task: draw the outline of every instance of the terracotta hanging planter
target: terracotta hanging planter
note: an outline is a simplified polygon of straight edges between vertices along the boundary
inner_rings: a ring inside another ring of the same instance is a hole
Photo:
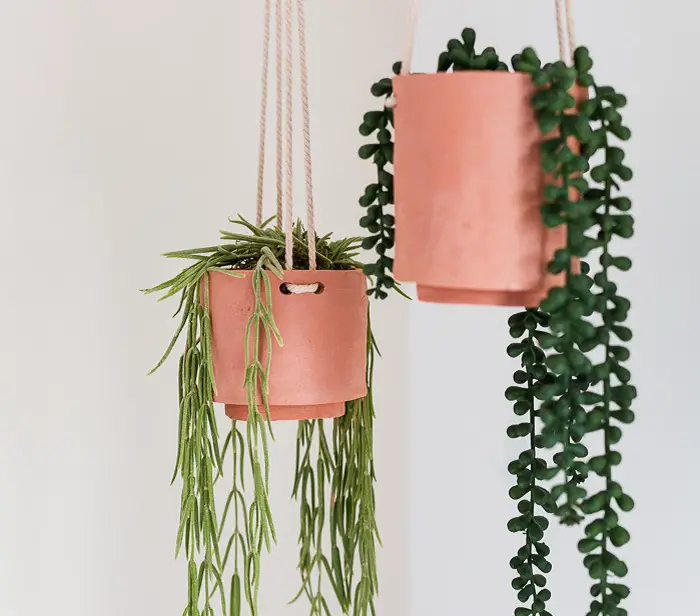
[[[384,300],[399,281],[416,281],[421,300],[445,303],[514,304],[525,305],[509,316],[507,355],[518,360],[512,383],[504,392],[515,414],[506,436],[527,443],[506,469],[514,478],[507,495],[517,503],[517,513],[506,522],[509,532],[526,537],[509,563],[516,575],[510,582],[519,603],[514,615],[550,614],[546,575],[551,568],[546,532],[552,520],[586,529],[577,546],[593,583],[589,614],[628,613],[620,605],[629,595],[627,564],[614,553],[630,541],[630,532],[620,524],[621,514],[634,510],[635,502],[614,478],[623,456],[618,449],[624,427],[634,421],[637,392],[626,364],[633,333],[627,324],[631,302],[618,293],[617,276],[633,267],[631,259],[618,253],[619,241],[634,236],[633,204],[624,185],[634,177],[622,145],[632,136],[622,117],[628,99],[614,88],[596,81],[588,48],[575,46],[571,2],[566,0],[566,20],[561,2],[556,2],[560,59],[550,63],[529,46],[506,63],[492,46],[477,50],[475,30],[466,27],[438,56],[438,75],[411,75],[412,34],[402,61],[393,65],[394,78],[376,80],[370,92],[382,101],[382,108],[365,113],[358,132],[373,139],[357,152],[377,168],[359,201],[364,249],[376,251],[377,259],[364,269],[373,281],[372,295]],[[605,435],[594,456],[585,437],[594,433]],[[413,2],[411,22],[416,23],[418,2]]]
[[[284,283],[268,272],[273,291],[272,312],[283,341],[281,348],[273,341],[269,374],[269,394],[270,416],[271,420],[300,420],[338,417],[345,414],[345,402],[364,397],[367,393],[366,374],[368,303],[366,292],[366,278],[360,270],[338,271],[289,270],[284,272]],[[251,283],[251,272],[243,272],[244,278],[234,278],[220,272],[210,272],[209,277],[210,310],[212,325],[212,356],[216,389],[214,401],[226,404],[226,415],[235,420],[247,420],[248,402],[245,386],[245,336],[247,323],[254,306],[254,295]],[[319,283],[318,291],[298,294],[286,292],[286,283],[302,285]],[[259,359],[264,362],[268,354],[264,337]]]
[[[536,306],[551,287],[562,283],[562,275],[550,275],[546,268],[555,251],[566,244],[566,228],[546,229],[540,212],[546,178],[541,168],[540,146],[542,139],[531,100],[536,91],[529,75],[509,72],[465,71],[452,73],[401,75],[394,78],[396,139],[395,150],[396,250],[394,270],[397,280],[417,282],[419,299],[429,302]]]

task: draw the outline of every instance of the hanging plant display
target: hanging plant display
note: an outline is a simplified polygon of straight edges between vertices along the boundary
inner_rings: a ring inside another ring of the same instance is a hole
[[[375,348],[369,326],[365,278],[356,259],[360,239],[333,240],[326,235],[315,242],[319,270],[298,269],[282,271],[286,236],[278,227],[256,226],[240,219],[232,221],[246,232],[223,232],[220,246],[169,253],[165,256],[195,261],[174,278],[148,291],[180,297],[180,325],[157,368],[166,360],[183,332],[187,342],[179,365],[179,436],[175,476],[182,479],[180,524],[177,536],[177,552],[184,551],[189,565],[188,615],[211,613],[214,596],[225,606],[228,597],[233,614],[239,614],[244,599],[253,613],[257,613],[261,553],[275,543],[275,528],[269,502],[269,442],[273,434],[270,419],[300,419],[293,493],[301,505],[300,566],[303,577],[302,595],[310,597],[315,615],[327,604],[320,581],[328,582],[346,611],[355,603],[361,614],[368,614],[376,593],[375,543],[377,536],[374,514],[372,435],[374,414],[371,384]],[[294,229],[295,265],[308,268],[307,232],[298,222]],[[222,444],[214,402],[224,402],[233,421]],[[228,477],[232,488],[222,511],[214,503],[214,484]],[[352,585],[359,553],[363,554],[361,583]],[[328,434],[323,418],[334,417],[332,434]],[[247,499],[246,482],[253,487],[253,499]],[[231,580],[224,583],[224,572],[231,570]],[[323,544],[328,534],[330,553]]]
[[[631,406],[637,394],[626,365],[632,331],[625,325],[631,305],[613,281],[614,272],[630,270],[631,259],[613,253],[614,241],[633,236],[631,201],[623,192],[623,183],[633,178],[620,144],[631,137],[620,113],[627,99],[611,87],[597,83],[588,49],[573,44],[573,21],[569,11],[570,62],[566,62],[565,40],[560,38],[561,60],[544,65],[532,47],[513,57],[510,68],[491,46],[478,51],[475,32],[468,28],[439,57],[437,75],[409,75],[406,60],[394,66],[395,79],[385,78],[374,84],[371,93],[385,101],[383,109],[366,113],[359,132],[377,140],[360,148],[360,157],[374,161],[378,180],[368,186],[359,203],[366,210],[359,224],[370,231],[362,246],[378,251],[378,260],[364,269],[374,282],[372,293],[382,299],[396,283],[393,276],[418,282],[418,299],[436,302],[527,306],[509,319],[510,334],[516,339],[507,352],[522,363],[506,393],[519,420],[506,430],[512,439],[527,439],[527,447],[507,469],[517,480],[509,495],[518,502],[518,514],[507,523],[509,531],[524,534],[524,543],[510,563],[516,574],[512,584],[522,605],[515,610],[515,616],[550,615],[546,574],[552,570],[545,535],[551,519],[584,528],[578,545],[593,583],[589,616],[626,616],[622,603],[631,592],[624,582],[628,568],[616,551],[631,539],[620,518],[635,505],[614,475],[623,457],[616,447],[634,416]],[[603,489],[589,494],[586,480],[592,473],[603,478]],[[560,32],[564,32],[561,6],[557,3]]]
[[[257,217],[255,225],[240,217],[231,220],[235,228],[221,232],[220,245],[168,253],[166,257],[191,261],[178,275],[145,292],[179,298],[179,325],[155,371],[166,361],[181,337],[186,338],[178,369],[179,414],[177,455],[173,482],[179,477],[182,485],[180,520],[176,538],[176,555],[183,554],[188,563],[186,616],[221,616],[259,615],[259,593],[263,555],[277,540],[270,498],[270,453],[274,421],[298,420],[293,497],[298,501],[300,514],[299,553],[300,591],[293,600],[309,600],[310,616],[331,616],[331,605],[339,605],[343,614],[374,615],[378,586],[375,551],[379,538],[375,516],[372,377],[376,347],[369,321],[367,279],[357,258],[362,238],[333,239],[331,235],[318,236],[315,231],[303,1],[298,0],[307,223],[294,222],[292,172],[292,0],[277,2],[277,216],[263,222],[263,204],[271,2],[266,0]],[[222,403],[231,423],[221,435],[215,403]],[[229,494],[223,503],[216,502],[215,486],[226,480]],[[283,87],[286,78],[286,128],[282,116]]]

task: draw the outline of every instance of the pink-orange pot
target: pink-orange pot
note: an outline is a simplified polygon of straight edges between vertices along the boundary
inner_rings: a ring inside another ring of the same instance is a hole
[[[338,417],[345,413],[345,402],[366,396],[366,360],[368,317],[368,301],[366,293],[366,278],[361,271],[321,271],[292,270],[284,272],[284,283],[267,272],[272,286],[272,311],[283,341],[281,348],[273,339],[269,383],[270,416],[272,420],[297,420]],[[248,415],[247,393],[244,387],[245,371],[245,329],[254,306],[251,272],[242,272],[245,278],[234,278],[221,272],[211,272],[209,277],[210,311],[212,322],[212,353],[216,390],[214,401],[225,403],[227,416],[237,420],[246,420]],[[285,294],[283,283],[321,285],[317,293]],[[267,349],[262,335],[260,359],[264,362]]]
[[[394,270],[397,280],[416,282],[419,300],[446,303],[536,306],[551,287],[562,282],[562,276],[548,274],[546,267],[556,250],[566,244],[566,228],[546,229],[541,218],[545,177],[541,167],[540,143],[543,139],[530,101],[535,91],[529,75],[519,73],[467,71],[452,73],[403,75],[394,78],[396,139],[395,152],[396,249]]]

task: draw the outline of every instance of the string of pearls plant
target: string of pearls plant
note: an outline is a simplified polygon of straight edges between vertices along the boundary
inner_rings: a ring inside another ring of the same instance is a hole
[[[511,59],[512,70],[530,75],[536,91],[531,102],[542,134],[542,168],[548,179],[541,208],[543,223],[550,228],[566,225],[566,245],[557,251],[547,268],[552,274],[565,274],[565,284],[552,289],[539,306],[524,309],[509,318],[510,335],[515,339],[506,352],[521,363],[506,394],[518,419],[506,429],[509,438],[526,440],[526,447],[507,469],[517,479],[509,494],[517,503],[518,515],[507,521],[509,531],[524,534],[524,543],[510,563],[517,576],[511,581],[521,605],[515,609],[515,616],[551,615],[546,606],[552,594],[545,586],[552,567],[545,535],[552,518],[571,526],[585,523],[579,550],[585,555],[584,564],[594,582],[591,591],[593,599],[587,616],[627,616],[621,604],[631,591],[623,582],[627,574],[627,564],[613,551],[629,542],[630,534],[620,522],[620,514],[631,511],[635,503],[612,474],[623,458],[616,446],[623,437],[623,427],[634,421],[632,405],[637,393],[625,364],[631,354],[625,345],[633,336],[626,324],[631,302],[619,293],[613,274],[631,269],[631,259],[613,254],[614,242],[633,236],[632,201],[623,193],[623,184],[633,177],[620,144],[632,136],[620,113],[627,99],[611,87],[599,85],[592,74],[593,62],[586,47],[577,48],[572,67],[560,61],[544,65],[531,47]],[[391,274],[395,236],[393,209],[393,110],[384,103],[381,110],[366,113],[359,132],[376,140],[360,148],[359,157],[372,160],[377,170],[377,182],[368,185],[359,203],[365,210],[359,224],[369,232],[362,245],[377,252],[377,261],[364,269],[374,282],[372,293],[382,299],[397,285]],[[475,31],[467,27],[460,38],[451,40],[438,59],[437,71],[509,71],[492,46],[477,52]],[[372,85],[372,94],[386,102],[393,94],[392,81],[388,77]],[[604,488],[590,495],[586,487],[590,473],[602,477]],[[588,449],[597,443],[600,451],[595,455]],[[399,74],[401,64],[395,64],[393,72]]]

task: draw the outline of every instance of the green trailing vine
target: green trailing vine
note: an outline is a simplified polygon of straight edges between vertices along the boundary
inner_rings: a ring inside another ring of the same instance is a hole
[[[625,239],[632,237],[634,220],[629,213],[632,204],[629,198],[621,194],[621,184],[632,179],[633,172],[624,164],[625,154],[613,141],[627,141],[632,133],[624,124],[619,110],[626,106],[626,97],[608,86],[598,86],[589,73],[593,64],[584,48],[576,52],[576,65],[581,83],[592,85],[593,97],[582,104],[582,112],[592,121],[592,132],[584,147],[585,155],[590,159],[602,150],[605,161],[591,169],[592,187],[585,193],[585,199],[594,214],[593,219],[596,239],[600,244],[600,271],[593,277],[596,288],[596,311],[601,315],[602,323],[597,329],[597,341],[604,351],[603,361],[593,367],[593,380],[598,389],[595,408],[587,416],[587,433],[603,433],[603,454],[588,459],[589,470],[604,478],[605,488],[582,503],[582,510],[587,515],[599,515],[585,528],[586,538],[579,543],[580,551],[587,554],[584,562],[595,582],[591,589],[594,598],[588,616],[626,616],[627,611],[619,605],[630,593],[629,587],[615,581],[627,576],[627,565],[612,552],[612,547],[619,548],[629,542],[630,534],[619,522],[619,512],[630,512],[634,506],[634,501],[613,478],[613,468],[621,463],[623,457],[614,447],[622,438],[622,427],[635,421],[631,407],[637,393],[631,382],[631,372],[624,366],[630,354],[624,345],[632,339],[632,331],[624,325],[630,309],[630,300],[617,293],[617,286],[611,279],[613,270],[628,271],[633,264],[627,256],[614,256],[610,250],[613,237]]]
[[[239,422],[231,420],[231,429],[225,441],[222,454],[225,459],[227,447],[231,446],[231,456],[232,466],[231,470],[232,486],[227,498],[219,529],[218,540],[220,545],[225,536],[227,517],[233,507],[233,530],[230,532],[223,559],[223,566],[225,570],[230,558],[233,562],[233,572],[231,576],[229,594],[231,605],[230,613],[237,616],[241,613],[242,597],[242,592],[246,593],[246,600],[249,601],[252,596],[250,585],[246,585],[243,592],[240,580],[245,579],[249,572],[250,552],[249,548],[251,535],[248,523],[249,513],[245,495],[245,442],[244,437],[238,426]]]
[[[301,421],[298,427],[296,469],[293,496],[300,504],[300,527],[299,540],[300,550],[298,567],[302,578],[302,584],[295,601],[304,594],[309,599],[311,616],[330,614],[330,609],[323,593],[323,580],[327,573],[344,612],[346,608],[345,596],[336,586],[336,579],[324,551],[324,532],[328,495],[328,479],[335,464],[328,447],[325,428],[323,420]],[[313,449],[315,440],[317,444],[317,452],[314,460]]]
[[[566,478],[552,489],[552,497],[558,504],[556,512],[564,523],[576,523],[592,515],[600,516],[585,527],[585,538],[578,543],[585,556],[584,563],[595,582],[589,616],[624,616],[628,613],[619,603],[630,594],[627,586],[617,581],[627,576],[627,565],[611,552],[611,546],[621,547],[629,541],[629,533],[619,522],[619,512],[633,509],[633,501],[613,478],[612,469],[620,464],[623,456],[612,447],[622,439],[621,425],[633,422],[631,406],[636,394],[629,370],[623,365],[630,355],[624,344],[632,338],[632,331],[624,325],[630,306],[629,300],[617,294],[617,287],[610,279],[611,269],[630,270],[630,258],[611,256],[610,247],[612,237],[629,238],[634,233],[630,199],[612,194],[621,188],[621,183],[632,179],[632,171],[624,164],[625,152],[612,143],[613,137],[625,142],[631,135],[619,112],[627,100],[610,87],[599,87],[592,76],[593,63],[586,48],[578,48],[571,68],[560,62],[542,67],[533,50],[526,50],[513,64],[530,74],[539,90],[532,99],[544,138],[542,146],[543,168],[556,181],[546,186],[543,219],[548,227],[567,225],[567,246],[557,251],[548,269],[553,273],[566,273],[566,285],[551,290],[540,308],[549,314],[550,333],[540,338],[541,347],[550,350],[545,363],[556,376],[552,386],[540,389],[543,443],[563,446],[554,460]],[[605,489],[589,497],[580,484],[590,471],[604,477]],[[591,457],[581,441],[592,432],[603,432],[603,454]],[[587,262],[581,264],[580,272],[575,271],[575,258],[588,260],[597,253],[600,269],[593,276]],[[593,96],[577,102],[570,92],[575,85],[592,90]],[[603,360],[596,364],[592,358],[593,350],[603,349]],[[591,167],[592,158],[602,151],[604,162]],[[572,138],[582,145],[578,155],[570,146]],[[573,198],[569,188],[578,194]]]
[[[376,182],[368,184],[358,203],[367,210],[360,220],[360,226],[366,229],[371,234],[362,241],[362,248],[369,250],[374,249],[378,256],[376,262],[364,265],[364,272],[375,284],[368,291],[369,295],[381,299],[388,297],[388,289],[396,288],[396,282],[392,275],[394,261],[390,255],[395,243],[395,219],[391,212],[394,204],[394,177],[392,172],[394,156],[393,131],[394,121],[393,110],[384,103],[382,110],[366,112],[359,130],[364,137],[376,134],[376,143],[363,145],[358,152],[362,159],[372,159],[377,171]],[[372,85],[371,94],[386,101],[394,92],[391,78],[385,78]],[[394,74],[400,74],[401,63],[396,63],[393,68]]]
[[[375,614],[375,602],[378,592],[376,548],[380,541],[375,515],[373,434],[374,412],[372,396],[372,376],[376,347],[370,328],[368,343],[368,396],[346,403],[346,414],[333,422],[332,447],[328,440],[323,420],[301,422],[298,431],[295,483],[293,495],[300,503],[301,528],[299,538],[300,550],[299,565],[303,583],[294,601],[306,594],[311,606],[311,616],[331,616],[331,611],[322,591],[324,579],[329,583],[344,614],[367,616]],[[328,526],[329,541],[324,543],[324,530]]]
[[[180,518],[176,541],[176,557],[183,549],[188,563],[188,596],[184,616],[214,616],[215,601],[225,616],[240,616],[245,602],[251,616],[257,616],[262,552],[269,551],[277,539],[269,501],[269,439],[273,436],[269,413],[268,393],[273,342],[283,343],[272,313],[272,286],[268,271],[281,280],[286,237],[279,228],[269,227],[269,221],[258,228],[241,218],[232,221],[246,232],[221,231],[222,245],[167,253],[166,257],[194,261],[176,276],[145,293],[162,293],[162,300],[180,294],[180,324],[154,372],[166,361],[184,330],[187,344],[179,362],[179,395],[178,446],[173,482],[179,475],[182,485]],[[372,443],[373,417],[371,382],[374,352],[373,337],[368,327],[368,396],[346,403],[346,416],[334,420],[334,445],[332,453],[326,439],[323,421],[300,421],[294,495],[300,502],[301,516],[299,569],[302,576],[302,594],[309,599],[311,616],[331,616],[322,581],[326,575],[344,613],[365,616],[373,612],[377,589],[374,550],[378,537],[374,513],[374,476]],[[249,271],[255,302],[245,330],[245,384],[249,410],[247,422],[233,421],[221,447],[213,401],[215,389],[211,351],[211,318],[209,312],[209,274],[214,271],[241,278],[243,271]],[[361,241],[358,237],[334,241],[329,235],[317,238],[317,269],[350,270],[362,266],[355,260]],[[306,229],[298,222],[293,229],[294,261],[298,268],[308,268],[309,260]],[[214,485],[231,470],[231,486],[220,519],[215,505]],[[314,466],[310,455],[316,439],[319,458]],[[330,559],[323,552],[328,541],[333,546]],[[353,587],[353,576],[358,568],[361,580]],[[223,464],[228,453],[232,465]],[[246,484],[253,493],[249,500]],[[223,579],[230,570],[230,580]]]
[[[510,334],[519,341],[508,346],[508,354],[513,357],[520,357],[521,367],[514,375],[515,384],[506,391],[506,396],[513,404],[515,415],[526,420],[509,426],[507,433],[511,439],[527,439],[527,447],[508,467],[509,473],[516,476],[516,484],[508,491],[511,498],[518,501],[519,515],[508,521],[508,529],[515,533],[524,532],[525,543],[509,563],[518,575],[511,581],[520,602],[529,606],[515,609],[516,616],[528,616],[532,614],[552,615],[545,609],[552,593],[546,588],[547,580],[545,576],[553,569],[551,563],[547,558],[551,550],[544,540],[545,532],[549,526],[548,517],[538,514],[538,509],[550,514],[555,510],[551,493],[541,484],[557,475],[558,469],[549,467],[546,460],[537,455],[543,446],[538,431],[539,407],[535,392],[540,388],[549,386],[554,379],[545,364],[545,354],[538,345],[537,337],[548,328],[549,316],[534,308],[513,315],[509,320]]]
[[[333,449],[336,462],[332,485],[330,531],[333,569],[336,573],[337,585],[346,600],[347,612],[352,607],[353,616],[363,616],[376,615],[375,601],[379,591],[376,556],[376,550],[381,541],[376,521],[374,483],[376,478],[373,449],[373,428],[375,415],[372,378],[377,347],[370,327],[368,334],[367,349],[368,358],[367,373],[368,395],[364,398],[349,402],[345,416],[335,422],[333,438]],[[344,590],[340,581],[344,579]],[[359,579],[355,578],[359,569]]]
[[[525,542],[510,563],[517,575],[512,584],[524,606],[516,608],[515,616],[548,615],[546,577],[551,568],[544,533],[549,523],[546,513],[571,526],[588,520],[579,548],[585,555],[584,563],[595,582],[591,590],[594,599],[587,616],[627,616],[621,603],[631,591],[619,581],[627,575],[627,566],[611,551],[629,542],[629,532],[619,523],[619,513],[632,510],[634,501],[613,478],[613,470],[623,459],[614,447],[622,439],[622,427],[635,419],[631,406],[637,394],[625,364],[630,355],[625,345],[633,335],[625,323],[631,305],[628,299],[618,294],[610,272],[630,270],[631,262],[626,256],[612,256],[611,241],[633,236],[630,198],[619,194],[622,183],[632,178],[632,171],[624,164],[625,152],[613,143],[631,137],[619,114],[627,100],[610,86],[598,86],[591,72],[594,65],[585,47],[575,50],[573,67],[560,61],[543,65],[535,51],[529,48],[512,58],[513,70],[530,74],[536,91],[531,102],[542,134],[542,168],[548,178],[542,208],[543,223],[550,228],[566,225],[566,246],[556,251],[547,271],[565,276],[564,285],[553,288],[539,306],[516,313],[509,319],[510,333],[517,341],[508,346],[508,354],[522,363],[506,393],[520,421],[508,427],[508,437],[527,440],[527,447],[507,468],[517,479],[509,494],[518,502],[518,515],[507,522],[510,531],[525,534]],[[396,283],[391,276],[395,218],[386,209],[393,205],[393,177],[385,168],[393,159],[393,110],[385,105],[393,94],[391,79],[383,79],[373,85],[372,94],[385,99],[384,110],[366,113],[360,131],[365,137],[377,133],[377,142],[361,147],[360,158],[373,159],[378,171],[378,182],[367,187],[359,205],[368,209],[359,223],[371,233],[363,242],[364,249],[375,249],[379,259],[365,270],[375,281],[374,294],[383,299]],[[467,27],[459,39],[453,39],[439,56],[437,72],[473,70],[509,71],[492,46],[477,52],[475,31]],[[584,484],[591,472],[604,478],[604,490],[589,496]],[[602,434],[602,455],[591,455],[586,444],[597,433]],[[551,465],[540,454],[556,448]],[[598,269],[590,267],[597,256]]]
[[[587,119],[576,113],[576,101],[572,92],[577,80],[577,70],[560,61],[543,67],[534,50],[530,48],[512,59],[515,70],[530,73],[537,90],[532,102],[542,134],[542,168],[553,181],[545,186],[542,214],[545,225],[552,228],[566,223],[566,247],[558,250],[548,268],[552,274],[565,274],[565,286],[552,288],[540,307],[549,315],[549,332],[539,335],[539,342],[543,349],[551,351],[546,358],[546,365],[555,376],[552,383],[537,392],[541,400],[540,417],[543,421],[542,439],[546,447],[562,447],[553,460],[561,472],[561,480],[551,491],[557,506],[556,513],[564,524],[577,525],[582,519],[579,509],[580,502],[587,496],[583,485],[587,472],[584,460],[589,452],[582,442],[586,432],[586,404],[590,395],[587,390],[592,364],[585,352],[592,349],[590,342],[595,335],[595,329],[588,319],[595,309],[591,288],[593,283],[585,263],[577,273],[577,259],[585,258],[595,247],[595,242],[586,235],[588,227],[585,213],[578,198],[572,198],[572,190],[584,195],[588,183],[581,175],[588,170],[588,159],[572,150],[572,139],[580,143],[588,138],[590,129]]]

